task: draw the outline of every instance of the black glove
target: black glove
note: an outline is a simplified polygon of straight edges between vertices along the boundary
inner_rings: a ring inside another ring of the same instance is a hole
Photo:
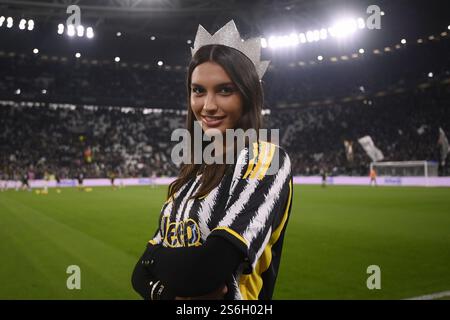
[[[166,286],[153,276],[152,271],[152,267],[154,263],[153,254],[160,246],[148,244],[145,251],[137,263],[134,269],[132,277],[132,284],[135,291],[140,294],[143,299],[148,300],[172,300],[175,298],[175,294]]]

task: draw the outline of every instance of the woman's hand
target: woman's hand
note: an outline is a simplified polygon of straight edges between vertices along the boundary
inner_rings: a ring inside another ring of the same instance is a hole
[[[208,294],[202,296],[192,297],[175,297],[175,300],[223,300],[225,296],[228,292],[228,289],[226,285],[223,285],[216,290]]]

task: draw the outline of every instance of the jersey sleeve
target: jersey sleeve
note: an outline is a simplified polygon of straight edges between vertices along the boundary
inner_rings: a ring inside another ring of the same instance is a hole
[[[274,144],[266,142],[261,142],[253,145],[253,153],[247,148],[240,153],[235,167],[223,218],[209,236],[223,236],[236,245],[245,257],[243,273],[251,273],[257,260],[264,253],[264,249],[274,241],[275,231],[282,229],[287,221],[292,195],[292,185],[291,162],[286,152]]]

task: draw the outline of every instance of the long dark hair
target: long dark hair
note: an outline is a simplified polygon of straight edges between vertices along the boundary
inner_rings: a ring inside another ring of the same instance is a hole
[[[262,121],[261,112],[264,101],[262,86],[255,67],[250,59],[238,50],[224,45],[207,45],[200,48],[192,58],[188,68],[186,86],[187,84],[187,117],[186,126],[192,138],[194,137],[194,122],[196,119],[190,105],[191,95],[191,80],[194,69],[199,65],[206,62],[213,62],[219,64],[226,72],[238,89],[243,99],[243,112],[241,117],[236,125],[235,129],[239,128],[244,130],[254,129],[258,132],[262,125]],[[176,180],[169,185],[168,194],[168,198],[172,197],[186,182],[195,177],[200,171],[202,174],[200,188],[193,197],[201,197],[207,194],[219,184],[230,165],[225,164],[212,164],[208,165],[194,164],[193,157],[193,143],[191,143],[192,150],[191,155],[192,159],[191,164],[182,164],[179,174]]]

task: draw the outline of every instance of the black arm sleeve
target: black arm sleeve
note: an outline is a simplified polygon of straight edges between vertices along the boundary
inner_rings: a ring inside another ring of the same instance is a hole
[[[168,248],[159,246],[148,247],[146,257],[150,262],[144,264],[151,275],[158,279],[166,286],[177,296],[186,297],[193,297],[207,294],[217,289],[228,281],[243,260],[243,254],[232,243],[221,237],[215,237],[213,236],[208,238],[202,246],[194,247]]]
[[[159,288],[158,284],[158,279],[149,272],[148,268],[146,268],[145,263],[147,261],[148,249],[147,249],[138,261],[134,269],[132,276],[132,285],[135,291],[145,300],[151,300],[151,294],[152,290],[156,290]],[[163,300],[172,300],[176,297],[170,289],[166,285],[159,298]]]

